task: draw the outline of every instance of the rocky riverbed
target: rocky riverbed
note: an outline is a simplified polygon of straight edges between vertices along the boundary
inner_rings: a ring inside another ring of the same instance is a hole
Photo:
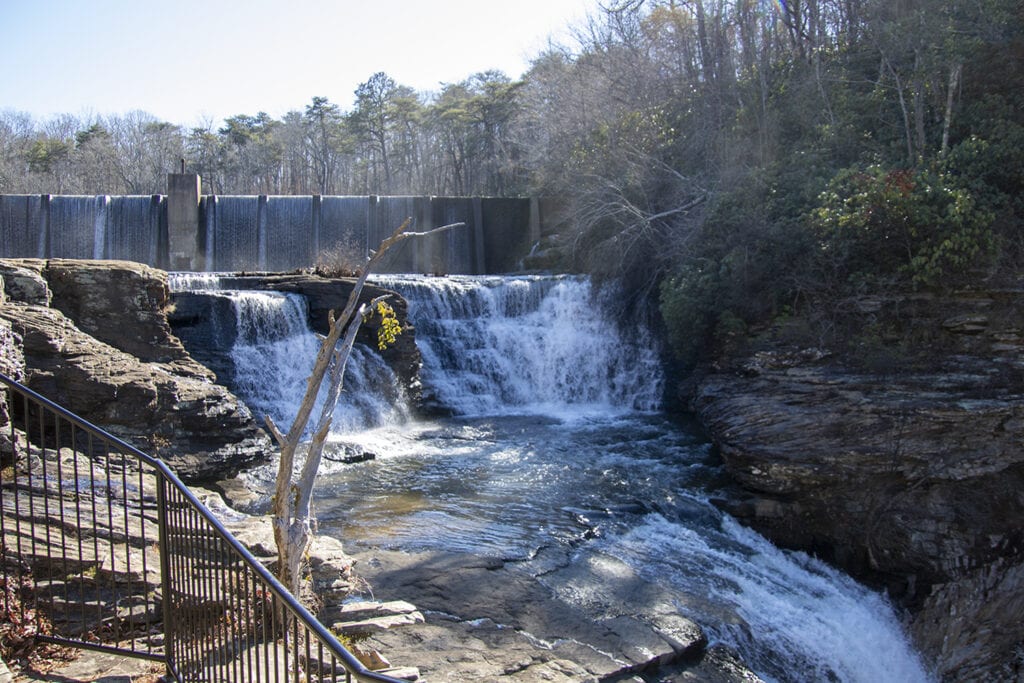
[[[1020,680],[1024,673],[1024,640],[1018,622],[1024,611],[1024,542],[1019,523],[1024,505],[1024,293],[968,293],[952,298],[860,302],[862,312],[876,320],[892,319],[892,309],[932,353],[928,363],[899,366],[900,354],[881,354],[868,363],[850,364],[842,353],[796,344],[772,331],[689,385],[689,398],[743,492],[719,505],[782,546],[810,551],[889,593],[906,611],[912,638],[943,680]],[[215,374],[192,359],[167,325],[169,301],[165,274],[138,264],[21,259],[1,261],[0,370],[167,461],[190,482],[213,482],[265,459],[272,450],[269,440],[246,407],[215,381]],[[403,664],[408,652],[434,679],[503,676],[519,680],[628,679],[645,666],[660,662],[668,680],[754,680],[727,651],[707,645],[698,625],[652,611],[652,619],[632,618],[618,606],[658,599],[652,594],[630,592],[626,568],[553,561],[541,575],[524,565],[468,555],[361,550],[357,557],[359,574],[370,581],[378,598],[409,600],[424,610],[425,622],[373,635],[370,640]],[[560,603],[550,586],[571,586],[580,573],[604,571],[624,578],[586,610]],[[309,289],[302,276],[266,283],[266,287]],[[321,309],[340,295],[332,284],[320,296]],[[907,337],[882,333],[881,349]]]
[[[680,616],[651,583],[640,580],[626,564],[607,557],[574,561],[567,555],[524,564],[462,553],[393,551],[374,549],[352,552],[358,574],[367,580],[376,598],[412,600],[424,613],[424,623],[374,633],[369,641],[372,646],[401,661],[415,662],[428,680],[593,681],[641,681],[640,673],[668,682],[701,681],[712,683],[760,682],[727,648],[710,647],[700,626]],[[568,602],[564,596],[575,586],[602,586],[589,594],[585,604]]]

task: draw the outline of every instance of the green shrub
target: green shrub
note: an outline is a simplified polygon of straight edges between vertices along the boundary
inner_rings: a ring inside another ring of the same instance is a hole
[[[995,217],[991,210],[981,208],[969,190],[959,185],[949,171],[940,168],[916,170],[888,169],[873,165],[862,169],[846,169],[837,174],[821,197],[819,206],[811,212],[811,222],[819,240],[820,256],[834,265],[837,272],[852,281],[883,282],[895,277],[930,286],[959,284],[973,270],[986,264],[995,250],[991,226]]]

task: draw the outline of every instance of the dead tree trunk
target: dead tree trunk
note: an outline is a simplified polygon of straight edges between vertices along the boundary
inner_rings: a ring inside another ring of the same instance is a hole
[[[460,223],[446,225],[423,233],[406,233],[412,219],[407,219],[391,236],[384,240],[360,270],[341,316],[331,315],[328,334],[322,342],[298,412],[288,432],[283,434],[268,415],[265,419],[280,448],[280,458],[271,508],[273,529],[278,553],[277,577],[297,596],[300,585],[302,562],[313,536],[313,521],[311,513],[312,490],[332,420],[332,415],[342,390],[345,368],[361,323],[383,297],[374,300],[370,306],[359,304],[359,299],[368,276],[390,248],[405,239],[427,236],[464,225]],[[329,378],[327,397],[311,437],[305,459],[296,473],[296,452],[302,441],[322,385]]]

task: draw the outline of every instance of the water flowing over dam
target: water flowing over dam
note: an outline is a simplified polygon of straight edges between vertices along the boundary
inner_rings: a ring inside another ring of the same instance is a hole
[[[186,198],[178,194],[137,196],[0,195],[0,257],[99,259],[126,259],[165,269],[189,271],[284,271],[315,267],[357,266],[406,219],[411,219],[410,231],[423,231],[460,222],[462,227],[421,239],[406,241],[392,250],[377,271],[390,273],[477,274],[512,272],[544,233],[556,229],[559,213],[557,201],[529,198],[393,196],[259,196],[199,195],[196,183]]]
[[[405,296],[422,355],[425,400],[452,417],[416,419],[373,350],[363,348],[353,364],[332,444],[376,454],[375,460],[354,465],[326,461],[316,491],[319,527],[353,547],[465,553],[512,562],[532,574],[566,604],[587,606],[613,598],[618,584],[598,582],[594,573],[578,572],[572,582],[559,582],[557,568],[594,567],[627,574],[647,592],[665,596],[655,609],[678,613],[701,624],[712,642],[728,645],[758,674],[768,681],[930,681],[887,600],[803,553],[781,551],[716,508],[710,500],[727,494],[728,483],[707,441],[693,424],[661,412],[662,376],[654,339],[637,323],[625,331],[605,314],[601,295],[587,279],[571,277],[462,277],[382,276],[375,281]],[[285,425],[296,406],[294,388],[303,386],[315,347],[301,298],[266,292],[218,292],[232,302],[224,324],[234,326],[235,390],[258,412],[268,412]],[[216,289],[216,276],[181,275],[171,283],[178,289]],[[249,474],[257,488],[272,474],[269,469]],[[627,600],[614,609],[638,609]]]
[[[0,257],[103,259],[129,260],[156,265],[167,260],[167,231],[164,198],[159,196],[0,195]]]

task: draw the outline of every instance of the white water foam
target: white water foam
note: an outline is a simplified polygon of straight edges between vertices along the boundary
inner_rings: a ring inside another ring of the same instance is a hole
[[[234,302],[238,323],[238,338],[232,351],[235,368],[234,389],[257,414],[269,414],[282,430],[293,420],[306,390],[306,381],[313,367],[320,344],[319,338],[309,329],[305,299],[299,295],[275,292],[232,291],[223,293]],[[407,407],[396,376],[377,354],[358,344],[353,350],[347,367],[342,398],[333,415],[332,433],[341,433],[400,421],[407,417]]]
[[[399,292],[409,301],[409,316],[417,330],[417,343],[423,356],[423,382],[439,403],[459,415],[490,415],[524,413],[553,414],[563,416],[589,412],[649,411],[658,409],[664,384],[659,358],[651,336],[642,326],[636,326],[629,339],[608,319],[588,279],[571,277],[455,277],[380,276],[374,282]]]
[[[805,553],[783,551],[726,515],[722,519],[719,533],[698,532],[685,523],[672,522],[655,513],[620,538],[609,539],[604,551],[623,559],[648,579],[667,585],[686,585],[691,597],[680,598],[680,611],[709,627],[714,639],[736,648],[746,661],[757,665],[759,674],[768,681],[816,681],[925,683],[933,679],[910,644],[888,600]],[[693,594],[703,594],[707,600],[693,598]]]
[[[197,272],[173,271],[168,273],[168,286],[172,292],[191,292],[214,291],[221,289],[220,282],[223,273],[207,272]]]
[[[306,301],[301,295],[269,291],[221,289],[221,273],[176,272],[169,274],[169,285],[173,291],[202,292],[232,301],[237,338],[230,352],[234,368],[232,390],[246,402],[256,416],[269,415],[281,429],[287,429],[294,418],[305,392],[307,379],[313,367],[321,341],[309,326]],[[397,377],[379,355],[358,343],[353,349],[347,366],[342,397],[333,415],[331,433],[336,434],[402,422],[408,419],[409,407]],[[314,411],[314,419],[319,413],[319,405]]]

